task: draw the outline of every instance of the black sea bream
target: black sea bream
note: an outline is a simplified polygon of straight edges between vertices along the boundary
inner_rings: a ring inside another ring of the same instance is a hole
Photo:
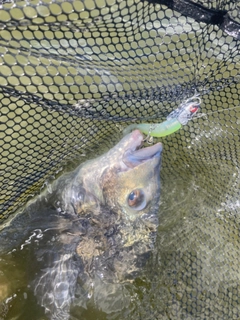
[[[37,245],[31,249],[32,260],[37,269],[35,273],[35,278],[31,280],[31,286],[39,304],[44,308],[49,319],[67,320],[70,316],[70,307],[79,306],[84,308],[91,298],[94,302],[95,306],[107,313],[122,309],[123,302],[125,306],[129,302],[124,300],[125,293],[122,284],[133,280],[139,273],[154,246],[158,222],[157,214],[159,206],[160,184],[160,170],[162,146],[160,143],[141,149],[143,137],[140,131],[136,130],[126,136],[112,149],[98,158],[83,163],[73,172],[65,174],[53,183],[51,192],[47,191],[26,207],[23,213],[14,219],[11,224],[2,231],[0,236],[2,247],[8,250],[20,250],[33,233],[41,235]],[[12,242],[6,242],[10,237]]]

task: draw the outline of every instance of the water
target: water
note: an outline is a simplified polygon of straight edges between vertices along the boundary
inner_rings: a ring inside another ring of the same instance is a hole
[[[173,181],[169,180],[162,183],[162,190],[161,205],[159,214],[160,220],[156,249],[146,268],[144,273],[141,278],[137,279],[131,284],[127,284],[127,290],[125,294],[130,296],[131,304],[128,310],[117,312],[111,315],[107,315],[95,308],[92,301],[87,310],[80,308],[76,308],[72,310],[73,315],[82,319],[122,319],[124,314],[129,318],[135,319],[136,313],[140,316],[139,309],[144,301],[146,305],[146,299],[152,291],[153,283],[157,275],[163,267],[162,255],[167,254],[171,247],[171,243],[175,241],[177,225],[183,231],[183,226],[191,223],[188,216],[190,208],[196,208],[196,204],[202,201],[202,196],[197,198],[197,192],[194,188],[194,180],[186,181],[179,179]],[[2,318],[8,320],[16,318],[20,320],[24,319],[39,320],[47,319],[42,308],[38,306],[36,299],[33,294],[29,281],[34,278],[36,272],[39,272],[39,266],[34,261],[31,253],[39,244],[44,236],[44,241],[54,241],[52,233],[44,233],[44,227],[33,231],[17,250],[1,257],[0,265],[1,271],[1,283],[0,292],[1,300],[6,301],[1,305],[2,311]]]
[[[240,313],[240,307],[239,294],[240,290],[239,259],[239,217],[236,204],[238,199],[239,182],[239,173],[236,167],[232,166],[227,159],[220,162],[200,156],[203,136],[199,141],[189,140],[189,144],[181,146],[168,137],[164,152],[163,165],[161,172],[162,182],[161,202],[159,212],[159,225],[156,246],[140,277],[122,287],[119,295],[112,296],[112,303],[123,306],[121,310],[108,314],[99,310],[96,305],[102,301],[90,299],[86,309],[81,306],[76,306],[70,310],[72,319],[90,320],[131,319],[206,319],[210,317],[226,319],[235,319]],[[50,226],[47,224],[31,233],[18,249],[0,257],[0,312],[2,319],[7,320],[13,319],[24,320],[43,320],[47,319],[43,309],[38,305],[31,286],[32,280],[41,269],[41,261],[33,261],[32,253],[41,241],[49,242],[54,241],[54,232],[43,232]],[[217,135],[215,141],[211,141],[212,147],[219,143]],[[125,297],[129,303],[124,309],[125,301],[118,298]]]

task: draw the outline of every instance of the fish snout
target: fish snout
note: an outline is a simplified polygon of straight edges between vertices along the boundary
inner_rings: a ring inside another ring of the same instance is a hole
[[[160,142],[156,144],[151,146],[139,149],[129,149],[124,153],[123,157],[123,161],[129,168],[133,168],[141,164],[150,160],[155,159],[156,165],[160,165],[161,160],[161,156],[163,148],[162,143],[161,144]]]

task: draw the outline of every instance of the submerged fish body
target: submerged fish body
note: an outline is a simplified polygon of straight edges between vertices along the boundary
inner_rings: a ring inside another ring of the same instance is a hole
[[[146,148],[141,148],[143,137],[140,131],[136,130],[126,136],[114,147],[105,154],[96,159],[85,162],[74,171],[61,177],[53,184],[51,193],[46,193],[29,206],[17,221],[17,229],[20,233],[25,223],[21,223],[21,217],[28,216],[28,233],[35,229],[43,230],[43,236],[37,248],[32,249],[34,258],[38,263],[39,270],[33,282],[34,292],[39,302],[51,319],[69,319],[70,306],[75,304],[84,308],[89,298],[93,297],[97,307],[106,312],[113,312],[122,307],[120,298],[119,305],[112,307],[108,297],[116,294],[122,283],[134,279],[144,264],[147,257],[153,248],[158,224],[157,212],[159,207],[160,185],[160,168],[162,147],[160,143]],[[8,227],[5,232],[5,237],[10,233],[13,227]]]

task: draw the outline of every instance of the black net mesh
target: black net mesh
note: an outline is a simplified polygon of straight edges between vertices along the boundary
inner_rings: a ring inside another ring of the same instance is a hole
[[[198,93],[202,101],[200,114],[174,135],[161,139],[164,146],[164,156],[161,176],[163,183],[159,248],[156,258],[152,284],[143,289],[148,293],[132,316],[136,319],[210,319],[213,314],[213,319],[240,319],[239,230],[239,211],[240,106],[240,33],[239,2],[235,1],[153,1],[127,0],[35,1],[2,1],[0,13],[0,169],[0,218],[4,220],[22,206],[64,167],[67,162],[81,155],[83,160],[91,153],[96,153],[106,147],[111,147],[121,136],[121,129],[132,121],[162,120],[184,100]],[[180,209],[184,197],[196,200]]]

